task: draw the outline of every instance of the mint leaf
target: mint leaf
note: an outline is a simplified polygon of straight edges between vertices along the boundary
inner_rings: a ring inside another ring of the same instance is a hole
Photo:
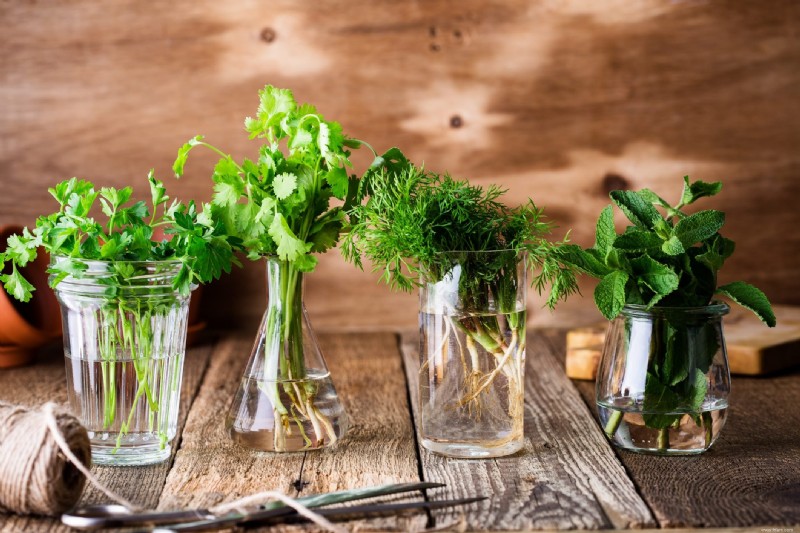
[[[607,254],[611,247],[614,243],[617,236],[615,230],[612,206],[608,204],[602,211],[596,225],[595,243],[594,248],[604,255]]]
[[[762,321],[770,327],[776,326],[776,318],[771,305],[765,294],[759,289],[745,282],[737,281],[717,288],[717,293],[721,294],[726,296],[738,304],[754,312],[759,318]]]
[[[683,247],[687,249],[698,242],[706,240],[714,236],[722,227],[725,221],[725,217],[724,213],[714,210],[705,210],[690,215],[680,220],[675,227],[675,235],[680,241]]]
[[[276,196],[279,200],[283,200],[289,197],[297,188],[297,178],[294,174],[285,172],[275,176],[273,183],[273,188]]]
[[[613,247],[617,249],[629,252],[657,250],[662,249],[663,241],[656,234],[648,231],[644,231],[636,229],[630,229],[621,235],[617,236],[613,243]]]
[[[628,279],[628,274],[621,271],[615,271],[603,277],[597,286],[594,292],[594,298],[597,306],[601,313],[609,320],[613,320],[621,311],[625,303],[625,286]]]
[[[680,203],[681,206],[689,205],[698,199],[704,197],[712,196],[718,194],[722,188],[722,183],[720,182],[707,183],[702,181],[690,182],[689,176],[684,176],[684,187]]]
[[[299,257],[309,251],[309,248],[304,241],[298,239],[292,231],[283,215],[277,212],[268,230],[269,235],[274,241],[277,246],[277,254],[281,260],[295,261]]]
[[[679,284],[680,278],[670,267],[659,262],[646,255],[631,260],[634,276],[658,296],[646,304],[651,307],[663,297],[671,293],[677,289]]]
[[[639,195],[632,191],[620,190],[610,192],[610,197],[619,208],[623,211],[630,221],[641,228],[651,230],[658,221],[663,219],[653,205],[645,200]]]
[[[662,251],[667,254],[673,256],[679,255],[684,253],[685,249],[681,241],[677,236],[674,235],[666,241],[662,243]]]

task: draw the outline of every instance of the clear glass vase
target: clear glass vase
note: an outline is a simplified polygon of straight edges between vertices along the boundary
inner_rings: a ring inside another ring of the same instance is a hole
[[[170,443],[176,433],[185,348],[189,295],[182,295],[171,287],[182,265],[178,261],[135,262],[110,262],[77,260],[55,256],[54,262],[68,261],[82,266],[56,286],[55,291],[61,306],[68,395],[72,410],[86,428],[90,437],[93,463],[104,465],[142,465],[160,462],[168,458],[171,452]]]
[[[422,446],[434,452],[451,457],[472,458],[496,457],[512,454],[523,447],[524,380],[526,329],[526,278],[525,257],[511,250],[480,252],[448,252],[434,262],[438,271],[430,272],[420,288],[420,322],[419,427]]]
[[[227,419],[227,430],[235,442],[243,446],[262,451],[287,452],[317,449],[333,445],[344,435],[348,426],[348,419],[334,387],[331,377],[303,304],[303,274],[294,268],[292,264],[269,256],[267,265],[268,304],[247,365]]]
[[[730,389],[730,376],[722,327],[722,318],[730,309],[725,303],[714,303],[708,306],[693,308],[653,308],[648,310],[643,306],[627,305],[610,325],[597,375],[596,398],[601,423],[607,436],[616,447],[636,452],[663,455],[682,455],[702,453],[714,443],[725,423]]]

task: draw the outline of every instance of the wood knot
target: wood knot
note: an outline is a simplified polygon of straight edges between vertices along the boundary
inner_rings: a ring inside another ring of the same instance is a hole
[[[601,187],[601,193],[607,196],[611,191],[625,189],[630,187],[629,181],[621,175],[614,173],[607,173],[602,180]]]
[[[273,28],[266,27],[261,30],[260,36],[261,40],[267,43],[272,43],[276,37],[276,33]]]
[[[451,128],[455,128],[455,129],[459,128],[463,126],[463,120],[461,116],[456,114],[456,115],[451,116],[449,123]]]

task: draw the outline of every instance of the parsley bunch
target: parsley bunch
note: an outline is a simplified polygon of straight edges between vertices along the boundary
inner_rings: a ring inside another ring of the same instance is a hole
[[[114,282],[124,286],[130,270],[122,265],[143,261],[178,261],[183,265],[172,286],[182,294],[188,294],[193,284],[208,282],[229,271],[237,261],[232,252],[241,246],[238,240],[227,235],[222,225],[214,222],[209,212],[198,212],[194,203],[184,204],[176,200],[170,203],[162,182],[154,178],[152,170],[148,176],[151,195],[150,207],[143,201],[132,201],[132,187],[96,189],[91,182],[75,178],[61,182],[48,190],[60,206],[57,212],[39,217],[33,230],[25,228],[22,234],[9,237],[6,251],[0,255],[0,263],[12,262],[12,271],[0,278],[8,292],[20,301],[28,301],[34,288],[17,269],[36,258],[40,246],[53,257],[67,258],[51,264],[50,271],[53,275],[50,284],[54,287],[67,276],[79,277],[89,268],[85,260],[106,261],[115,264],[117,274]],[[107,221],[99,222],[90,214],[98,201]],[[172,238],[157,240],[152,238],[157,227]]]

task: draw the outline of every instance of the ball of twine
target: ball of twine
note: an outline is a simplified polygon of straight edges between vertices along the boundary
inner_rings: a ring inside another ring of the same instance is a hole
[[[89,438],[86,430],[74,416],[57,407],[37,410],[11,404],[0,402],[0,511],[8,511],[23,514],[58,515],[75,505],[80,497],[86,480],[79,468],[72,464],[61,450],[48,424],[54,421],[67,447],[80,462],[88,468],[91,463],[91,451]]]

